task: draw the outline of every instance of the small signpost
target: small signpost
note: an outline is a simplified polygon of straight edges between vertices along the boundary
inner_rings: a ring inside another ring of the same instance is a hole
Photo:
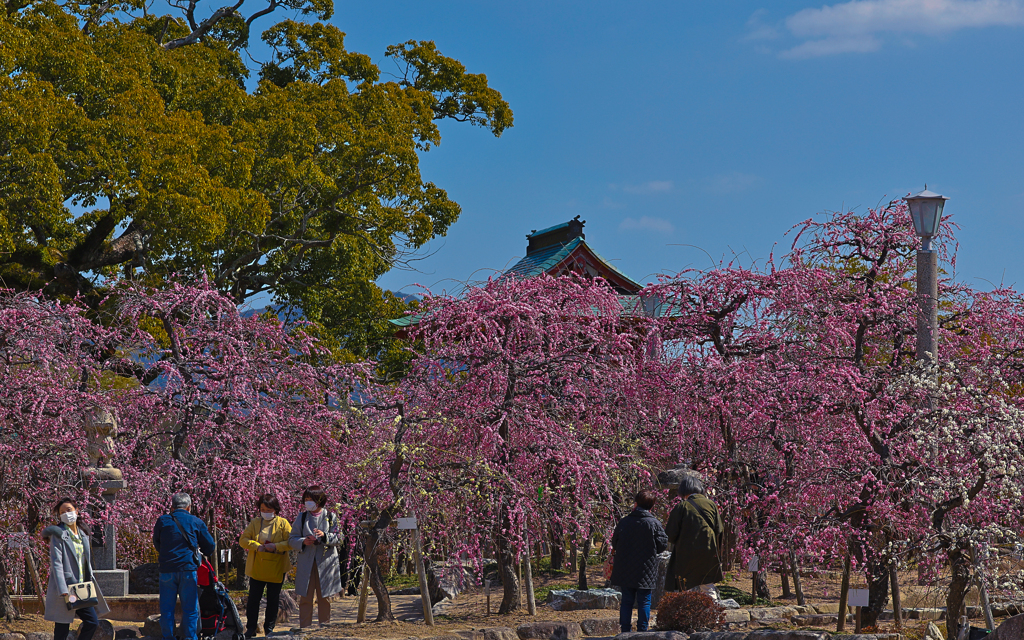
[[[751,592],[752,600],[756,605],[758,591],[757,587],[759,567],[759,556],[755,555],[749,559],[747,566],[748,571],[752,573],[752,590]]]
[[[848,602],[849,606],[855,607],[855,634],[860,634],[862,627],[862,608],[869,605],[869,589],[849,589]]]

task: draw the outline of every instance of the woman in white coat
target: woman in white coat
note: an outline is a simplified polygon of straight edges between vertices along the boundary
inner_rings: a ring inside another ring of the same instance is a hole
[[[75,502],[70,499],[61,499],[54,508],[54,512],[62,522],[58,525],[52,525],[44,529],[42,535],[50,541],[50,567],[45,606],[45,619],[55,623],[54,640],[66,640],[75,614],[83,621],[77,635],[78,640],[91,640],[98,627],[99,618],[110,612],[97,584],[98,605],[75,610],[68,609],[69,584],[93,581],[90,536],[78,523],[78,514]]]
[[[338,547],[343,540],[337,516],[326,509],[327,495],[321,487],[314,485],[307,488],[303,494],[304,507],[292,525],[288,545],[298,552],[296,568],[295,590],[299,598],[299,627],[311,627],[314,600],[317,605],[317,617],[321,625],[329,623],[331,614],[330,597],[342,591]]]

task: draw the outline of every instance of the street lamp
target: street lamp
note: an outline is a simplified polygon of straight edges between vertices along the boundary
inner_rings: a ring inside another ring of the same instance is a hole
[[[931,249],[931,239],[937,234],[945,202],[949,198],[929,191],[926,184],[924,190],[905,199],[910,209],[916,233],[922,240],[921,248],[917,251],[917,287],[918,305],[916,358],[921,361],[935,362],[937,353],[937,253]]]

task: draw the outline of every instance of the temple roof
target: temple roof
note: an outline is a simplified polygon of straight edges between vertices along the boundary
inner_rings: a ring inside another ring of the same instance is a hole
[[[509,277],[530,278],[545,273],[552,275],[562,275],[568,272],[575,272],[585,276],[601,277],[608,281],[620,294],[636,294],[644,287],[614,267],[591,247],[583,237],[575,237],[567,242],[552,245],[529,253],[500,277]]]
[[[614,267],[587,243],[583,231],[585,223],[577,216],[570,221],[538,231],[533,231],[527,235],[528,243],[526,255],[498,278],[533,278],[545,273],[556,277],[571,272],[590,277],[600,277],[609,283],[619,295],[624,315],[663,315],[663,310],[659,308],[647,309],[639,293],[644,287]],[[417,324],[421,318],[418,314],[390,320],[393,325],[404,328]]]

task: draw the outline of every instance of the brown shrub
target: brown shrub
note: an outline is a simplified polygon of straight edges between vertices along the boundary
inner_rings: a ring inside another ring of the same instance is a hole
[[[724,608],[717,604],[708,594],[697,592],[686,591],[665,593],[658,605],[656,621],[658,630],[673,630],[689,633],[706,630],[712,630],[724,621]]]

